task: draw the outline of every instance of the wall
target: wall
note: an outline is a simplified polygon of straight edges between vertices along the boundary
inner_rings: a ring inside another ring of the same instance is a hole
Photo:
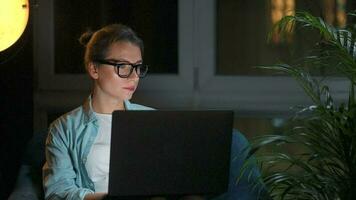
[[[10,193],[15,182],[21,158],[26,144],[32,134],[33,130],[33,65],[32,24],[29,24],[25,32],[20,39],[15,45],[0,53],[0,88],[1,92],[0,99],[0,156],[1,160],[0,171],[0,199],[4,199]]]

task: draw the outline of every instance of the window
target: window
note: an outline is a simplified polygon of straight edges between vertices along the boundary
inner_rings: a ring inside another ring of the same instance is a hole
[[[100,0],[71,2],[56,0],[38,0],[34,17],[35,45],[35,64],[38,75],[38,88],[43,91],[63,90],[68,91],[78,90],[84,93],[89,91],[91,84],[88,76],[84,73],[83,58],[83,49],[77,41],[81,34],[89,28],[96,30],[103,25],[111,23],[124,23],[130,26],[143,38],[145,45],[144,61],[150,66],[149,70],[150,76],[144,79],[140,85],[139,91],[144,90],[184,90],[191,88],[192,82],[191,76],[192,62],[192,40],[190,35],[192,28],[190,22],[192,18],[192,2],[185,0],[114,0],[98,1]]]
[[[323,3],[323,10],[325,21],[331,24],[342,28],[346,26],[347,22],[347,16],[346,12],[347,0],[324,0]]]
[[[122,23],[131,26],[143,40],[145,45],[145,50],[144,61],[150,65],[150,73],[163,74],[178,74],[178,28],[177,24],[178,0],[109,0],[103,1],[99,0],[85,1],[78,1],[72,2],[68,1],[54,0],[54,30],[55,60],[55,74],[75,74],[84,72],[83,60],[84,48],[79,44],[78,39],[82,33],[88,30],[94,31],[106,24],[115,23]]]
[[[293,16],[295,13],[295,0],[270,0],[270,14],[271,24],[274,25],[284,17],[287,16]],[[285,42],[291,43],[293,39],[293,34],[294,30],[293,29],[293,25],[290,23],[288,26],[288,32],[286,33],[286,37],[287,41]],[[278,44],[282,42],[280,36],[275,30],[272,35],[272,41],[274,44]]]
[[[265,0],[257,1],[235,0],[119,0],[66,2],[58,0],[38,0],[38,6],[34,16],[34,34],[35,64],[38,76],[35,98],[39,108],[58,112],[79,105],[88,94],[91,84],[82,67],[82,48],[76,40],[87,27],[95,29],[102,24],[119,21],[130,25],[142,36],[146,45],[145,62],[151,65],[149,76],[141,80],[133,101],[160,109],[233,109],[238,117],[250,116],[257,119],[263,116],[267,119],[288,115],[291,105],[309,105],[309,101],[293,79],[287,76],[274,76],[269,72],[254,68],[254,66],[273,64],[279,61],[285,62],[304,53],[308,44],[300,42],[302,35],[294,30],[291,42],[266,43],[267,35],[274,22],[273,13],[285,15],[290,14],[290,10],[302,10],[307,8],[315,12],[321,12],[320,1],[298,0],[287,0],[279,1]],[[343,98],[348,83],[336,77],[331,80],[336,98]],[[297,49],[293,56],[288,50],[287,45],[295,45]],[[356,5],[345,1],[347,10],[352,10]],[[273,2],[282,2],[282,4],[273,4]],[[65,100],[58,100],[65,96]]]

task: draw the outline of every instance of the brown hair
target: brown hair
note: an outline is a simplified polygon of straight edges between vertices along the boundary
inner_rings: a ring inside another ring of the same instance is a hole
[[[112,24],[104,27],[94,32],[90,31],[83,33],[79,39],[79,42],[85,47],[84,62],[86,69],[90,62],[97,60],[101,60],[106,58],[105,57],[109,48],[113,43],[122,41],[131,43],[138,46],[140,49],[143,57],[144,47],[143,42],[130,27],[120,24]]]

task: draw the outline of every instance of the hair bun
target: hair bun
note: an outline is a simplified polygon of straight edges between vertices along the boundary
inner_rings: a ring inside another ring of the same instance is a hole
[[[90,40],[92,36],[94,33],[93,31],[89,30],[85,32],[80,36],[79,40],[80,44],[83,44],[81,45],[86,46]]]

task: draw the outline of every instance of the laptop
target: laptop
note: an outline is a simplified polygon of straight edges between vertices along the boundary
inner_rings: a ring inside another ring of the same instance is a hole
[[[161,196],[206,195],[217,195],[226,192],[228,187],[231,142],[233,121],[233,112],[212,110],[206,111],[164,111],[114,111],[112,117],[112,126],[109,183],[108,193],[110,197],[136,197]]]

